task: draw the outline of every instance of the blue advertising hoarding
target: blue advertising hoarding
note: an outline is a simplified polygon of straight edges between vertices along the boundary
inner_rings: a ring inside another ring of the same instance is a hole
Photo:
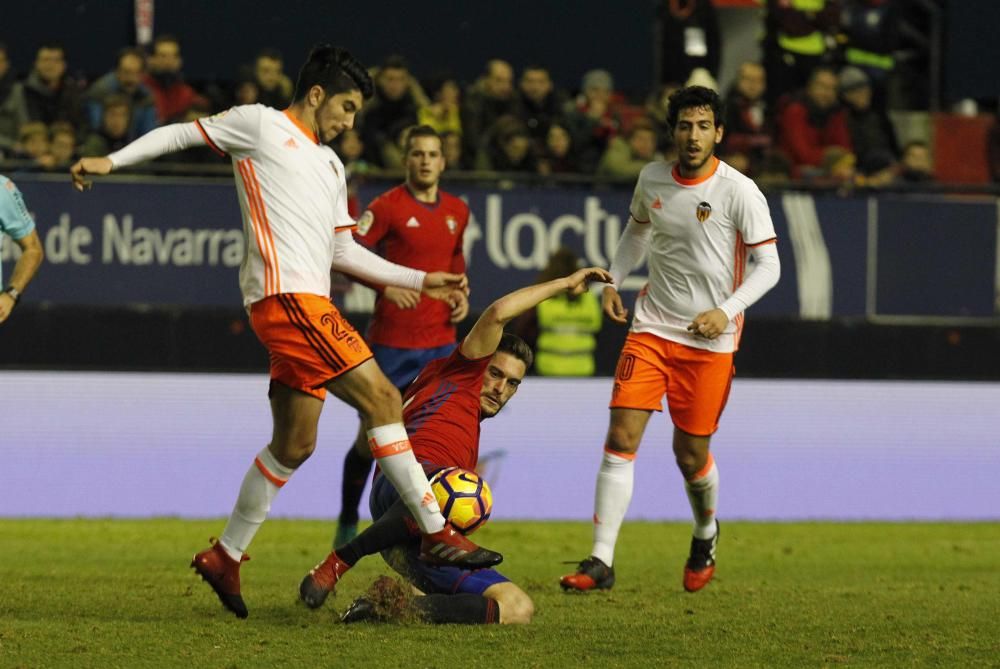
[[[823,319],[833,316],[895,315],[992,317],[997,300],[997,201],[992,198],[966,199],[942,196],[833,196],[785,192],[768,195],[782,262],[782,281],[753,308],[753,314]],[[166,179],[144,180],[102,180],[86,195],[74,192],[66,180],[14,176],[34,216],[46,249],[46,264],[30,287],[29,300],[56,305],[139,305],[234,308],[241,304],[236,274],[244,252],[236,192],[231,182]],[[472,214],[464,242],[472,291],[472,310],[479,310],[510,289],[533,282],[553,251],[565,245],[590,264],[608,266],[627,218],[630,193],[626,190],[515,188],[505,190],[464,185],[450,190],[468,201]],[[359,311],[370,305],[353,287],[344,300],[348,310]],[[635,291],[644,283],[644,268],[638,269],[623,289]],[[360,201],[370,201],[386,186],[364,185]],[[14,244],[3,244],[4,263],[14,258]]]

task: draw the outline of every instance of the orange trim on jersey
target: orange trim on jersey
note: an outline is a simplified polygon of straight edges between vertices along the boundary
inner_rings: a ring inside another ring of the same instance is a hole
[[[197,128],[205,140],[208,146],[217,154],[224,157],[227,155],[209,136],[202,126],[198,118],[194,122]]]
[[[259,222],[259,215],[249,182],[250,178],[244,160],[236,163],[241,178],[251,225],[256,243],[264,265],[264,281],[265,295],[270,294],[271,280],[271,267],[268,254],[268,250],[264,243],[262,235],[262,226]]]
[[[281,275],[278,269],[278,250],[274,243],[274,235],[271,231],[271,222],[267,217],[267,207],[264,206],[264,197],[260,191],[260,181],[257,177],[257,168],[254,167],[253,160],[247,158],[247,163],[250,167],[250,176],[253,177],[253,187],[254,191],[257,195],[257,200],[260,205],[260,209],[261,217],[264,222],[264,232],[271,247],[271,259],[274,264],[273,272],[274,288],[275,293],[281,293]]]
[[[700,479],[706,476],[709,472],[714,464],[714,457],[710,451],[707,456],[706,465],[705,463],[704,467],[694,474],[688,481],[692,482],[696,480]]]
[[[743,281],[745,271],[747,254],[747,248],[740,233],[737,233],[736,242],[734,249],[734,263],[733,267],[734,279],[732,290],[736,290],[741,285]]]
[[[373,457],[377,459],[386,457],[412,450],[410,442],[408,439],[381,445],[377,444],[374,439],[370,439],[369,444]]]
[[[346,231],[347,232],[353,232],[358,229],[358,225],[356,223],[355,225],[343,226],[336,228],[336,232]]]
[[[290,109],[286,109],[283,113],[288,117],[297,128],[301,131],[315,144],[319,144],[319,140],[315,132],[306,126],[303,121],[293,114]]]
[[[257,200],[262,222],[265,238],[270,248],[270,253],[273,265],[272,274],[273,294],[281,293],[280,276],[276,247],[263,198],[260,190],[260,186],[252,159],[246,159],[251,179],[251,183]]]
[[[750,248],[754,248],[765,245],[770,244],[776,244],[776,238],[772,238],[753,244],[746,245]]]
[[[628,461],[633,461],[636,459],[637,453],[625,453],[617,451],[611,449],[605,444],[604,452]]]
[[[692,178],[684,178],[679,171],[679,163],[675,164],[671,173],[676,182],[681,185],[688,186],[693,186],[704,182],[714,175],[720,163],[718,157],[712,156],[713,163],[711,168],[708,173],[700,177]]]
[[[273,248],[267,244],[266,230],[261,209],[261,203],[257,200],[256,191],[249,165],[250,159],[248,158],[237,163],[242,179],[252,226],[257,244],[264,266],[264,282],[265,296],[276,294],[275,285],[275,258],[273,258]]]
[[[286,484],[288,479],[283,479],[270,472],[260,459],[258,456],[254,462],[255,465],[266,479],[279,488]]]

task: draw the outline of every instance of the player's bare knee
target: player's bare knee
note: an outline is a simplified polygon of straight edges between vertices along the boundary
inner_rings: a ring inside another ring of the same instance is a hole
[[[270,448],[277,461],[284,466],[291,468],[297,468],[311,456],[316,446],[316,436],[289,437],[278,441],[273,441]]]
[[[617,452],[631,455],[637,452],[642,434],[629,429],[625,426],[620,426],[612,425],[609,430],[607,438],[606,447],[610,450]]]
[[[701,468],[698,463],[698,459],[695,454],[689,453],[682,454],[676,454],[675,460],[679,470],[686,479],[689,479],[695,475]]]
[[[516,589],[506,593],[497,599],[500,612],[500,624],[527,624],[531,622],[534,612],[534,604],[530,597],[520,589]]]
[[[398,389],[387,380],[383,383],[379,383],[372,387],[365,400],[358,408],[363,418],[369,425],[378,426],[401,421],[401,397]]]

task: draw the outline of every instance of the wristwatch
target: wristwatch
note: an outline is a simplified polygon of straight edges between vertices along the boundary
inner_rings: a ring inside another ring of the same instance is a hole
[[[21,296],[21,292],[17,288],[12,285],[8,285],[3,292],[9,294],[15,303],[19,302]]]

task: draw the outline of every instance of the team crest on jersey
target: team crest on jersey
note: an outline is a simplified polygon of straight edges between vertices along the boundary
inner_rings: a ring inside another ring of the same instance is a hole
[[[455,234],[457,227],[457,222],[454,217],[448,216],[445,221],[450,233]]]
[[[699,221],[703,223],[710,217],[712,210],[710,203],[704,202],[699,203],[696,210],[696,215]]]
[[[357,231],[360,236],[365,236],[370,229],[374,221],[374,215],[370,210],[366,210],[358,220],[357,223]]]

